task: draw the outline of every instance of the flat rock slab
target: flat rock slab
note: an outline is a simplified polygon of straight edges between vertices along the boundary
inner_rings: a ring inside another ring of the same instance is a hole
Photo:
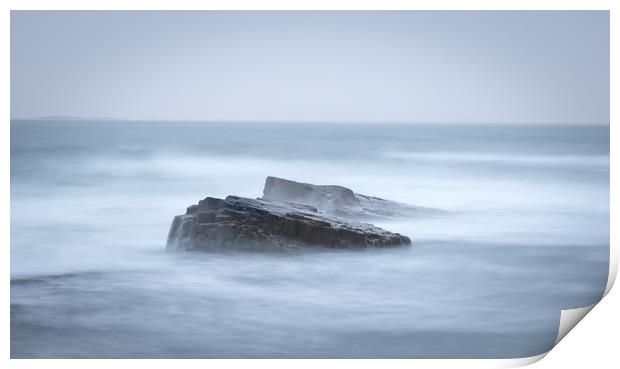
[[[351,221],[346,221],[341,218],[320,213],[315,207],[270,200],[228,196],[225,200],[209,197],[188,208],[186,214],[175,216],[168,237],[166,248],[170,250],[237,250],[280,251],[290,249],[300,249],[312,247],[345,248],[391,247],[411,245],[409,237],[387,231],[369,224]]]
[[[270,176],[266,178],[262,199],[282,201],[309,205],[315,207],[321,212],[349,219],[361,220],[409,217],[442,213],[442,210],[411,205],[367,195],[359,194],[346,187],[335,185],[315,185]]]

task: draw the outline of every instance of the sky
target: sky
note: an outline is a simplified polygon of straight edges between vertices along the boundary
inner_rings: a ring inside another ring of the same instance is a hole
[[[542,123],[609,124],[609,12],[602,11],[497,12],[493,11],[429,12],[420,11],[368,12],[221,12],[205,11],[153,12],[11,11],[11,117],[24,118],[59,115],[151,120],[358,122]]]

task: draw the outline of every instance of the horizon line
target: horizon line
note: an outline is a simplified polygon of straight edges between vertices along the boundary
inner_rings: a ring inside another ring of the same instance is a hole
[[[27,117],[10,117],[10,121],[50,121],[55,122],[62,121],[85,122],[172,122],[195,123],[247,123],[256,124],[265,123],[288,124],[307,124],[311,123],[316,124],[469,124],[492,125],[517,125],[521,124],[526,125],[585,125],[610,126],[610,122],[524,122],[520,121],[508,122],[478,121],[418,121],[414,120],[388,121],[384,121],[326,120],[254,120],[232,119],[196,119],[140,118],[91,117],[63,116],[57,116]]]

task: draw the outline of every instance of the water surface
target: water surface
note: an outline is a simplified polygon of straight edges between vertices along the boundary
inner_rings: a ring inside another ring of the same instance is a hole
[[[284,124],[257,123],[12,121],[11,126],[11,356],[15,358],[392,358],[496,358],[532,356],[549,350],[557,335],[560,311],[598,302],[607,282],[609,250],[609,130],[608,126],[508,125]],[[413,246],[406,249],[320,252],[291,255],[164,253],[165,240],[173,216],[206,196],[260,196],[266,175],[320,184],[342,184],[361,193],[447,210],[447,216],[383,221],[377,225],[411,236]]]

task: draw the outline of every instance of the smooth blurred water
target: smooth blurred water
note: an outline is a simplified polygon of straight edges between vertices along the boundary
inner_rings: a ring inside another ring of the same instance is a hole
[[[599,301],[607,282],[609,251],[609,130],[607,126],[319,124],[152,122],[96,122],[12,121],[11,126],[11,357],[168,358],[458,357],[524,357],[548,351],[556,338],[560,309],[580,307]],[[165,240],[173,216],[206,196],[260,196],[267,175],[320,184],[340,184],[364,194],[447,210],[447,216],[379,222],[379,226],[411,236],[414,242],[411,248],[391,250],[327,251],[291,255],[164,253]]]

